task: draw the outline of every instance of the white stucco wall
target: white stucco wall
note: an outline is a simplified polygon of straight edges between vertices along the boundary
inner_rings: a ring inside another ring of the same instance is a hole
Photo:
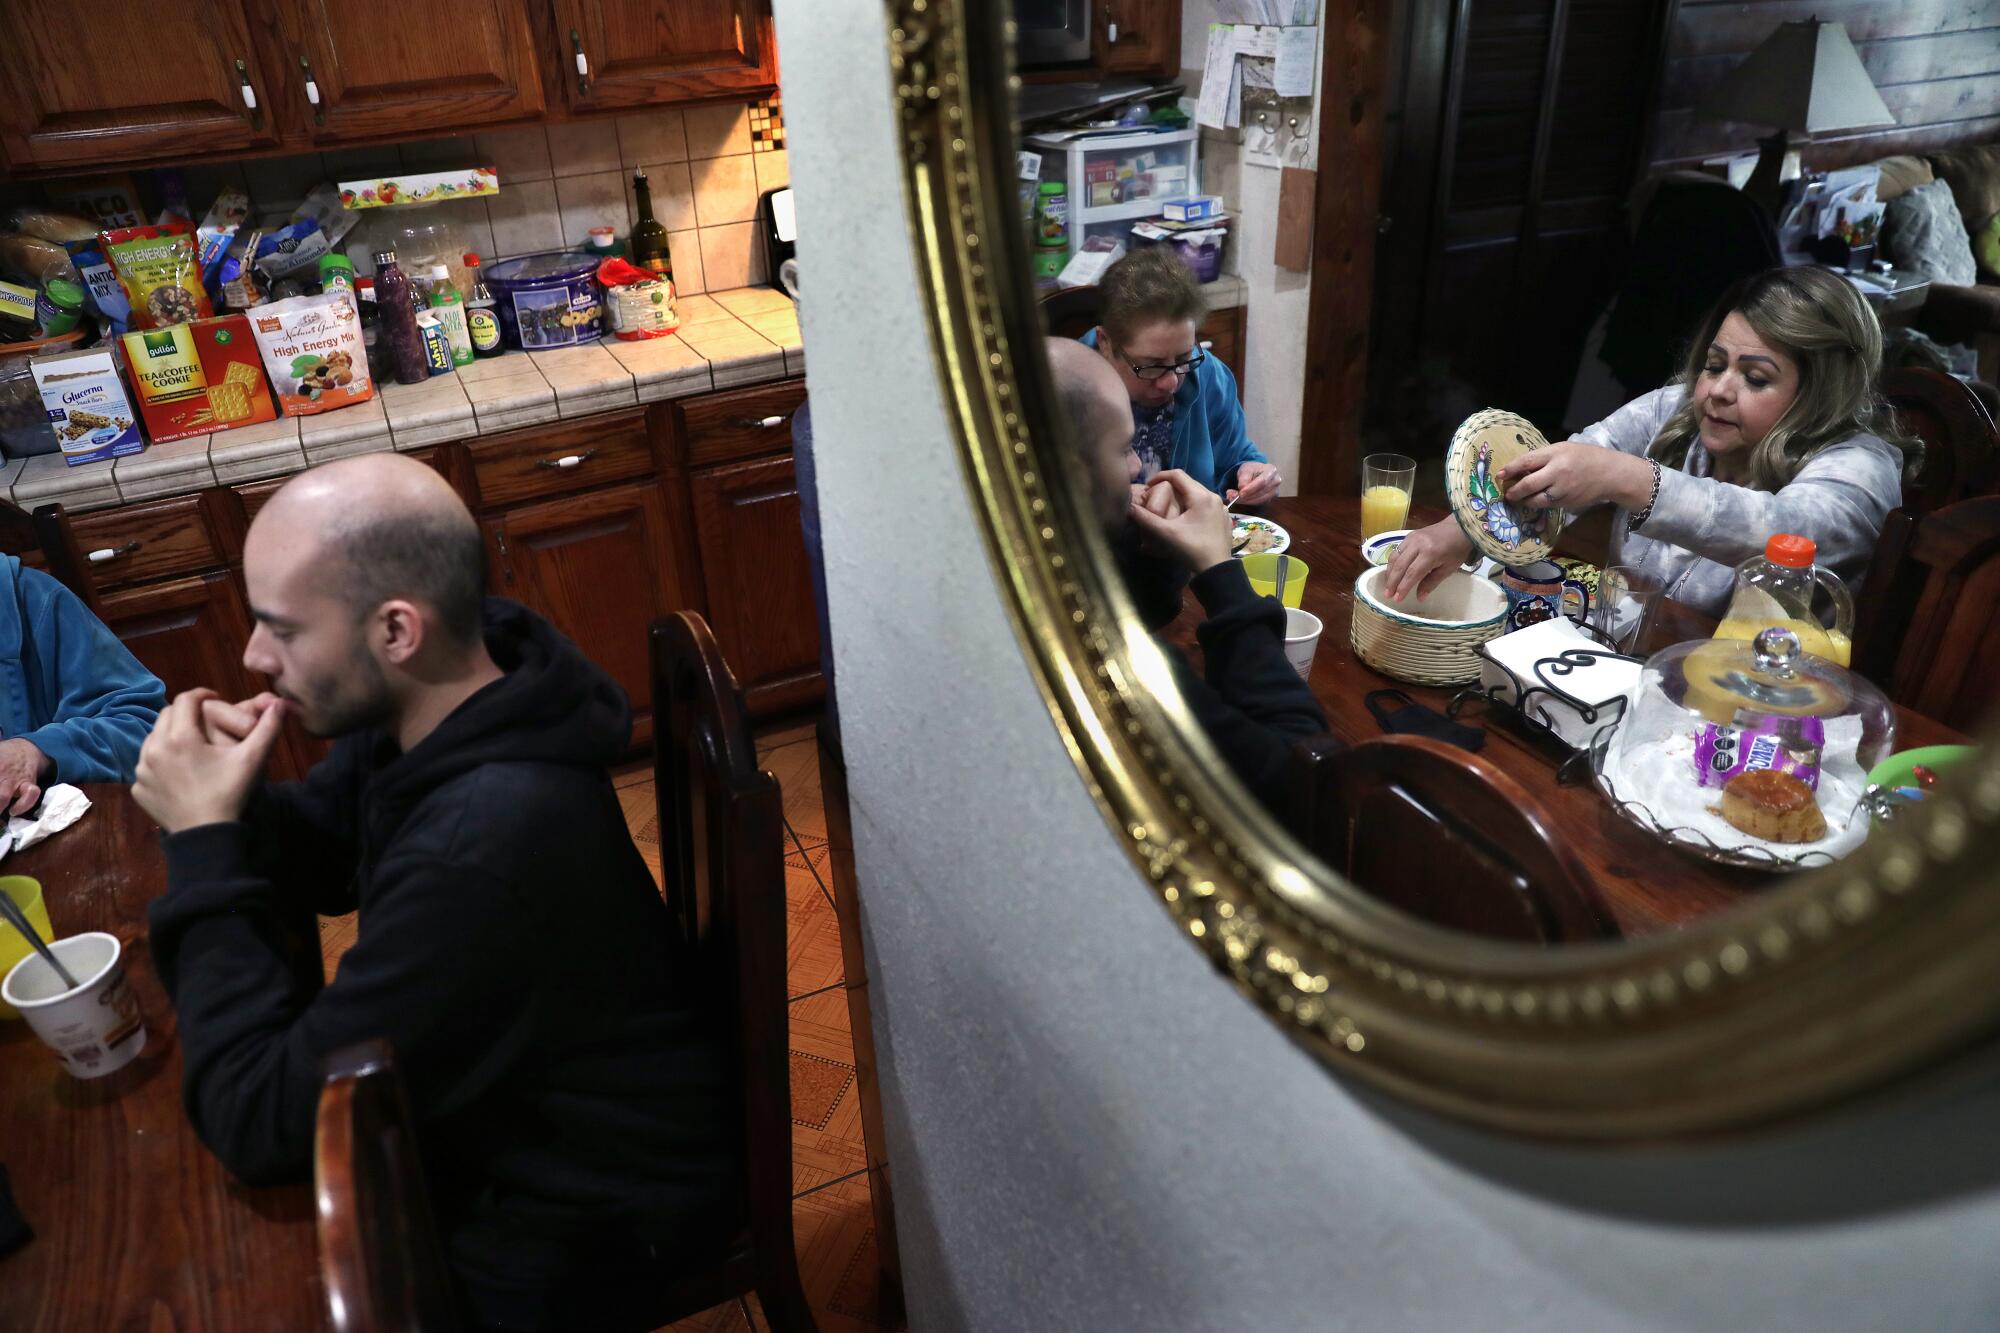
[[[1202,147],[1205,190],[1223,195],[1237,215],[1224,266],[1246,281],[1248,309],[1243,394],[1247,423],[1252,437],[1279,468],[1285,479],[1283,494],[1296,494],[1301,435],[1310,274],[1279,269],[1274,262],[1281,173],[1275,168],[1245,162],[1238,131],[1204,131]],[[1183,0],[1182,66],[1190,97],[1198,92],[1210,23],[1222,21],[1216,0]],[[1286,105],[1309,105],[1316,117],[1320,99],[1316,92],[1310,102]]]
[[[830,593],[880,1064],[913,1329],[1152,1330],[1967,1330],[2000,1328],[2000,1095],[1988,1090],[1728,1149],[1601,1156],[1535,1148],[1446,1127],[1358,1093],[1304,1056],[1208,968],[1150,897],[1088,799],[1031,684],[983,557],[932,374],[911,258],[896,243],[903,226],[882,6],[874,0],[778,0],[793,178],[799,192],[804,310]]]

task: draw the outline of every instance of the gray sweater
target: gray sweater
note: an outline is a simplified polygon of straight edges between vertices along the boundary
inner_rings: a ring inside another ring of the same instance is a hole
[[[1762,552],[1768,537],[1782,532],[1803,535],[1817,543],[1817,559],[1857,593],[1887,514],[1900,504],[1903,457],[1897,449],[1872,434],[1858,434],[1821,449],[1779,492],[1771,493],[1712,479],[1710,453],[1696,440],[1680,470],[1663,466],[1659,494],[1652,513],[1636,532],[1627,532],[1628,511],[1616,513],[1612,542],[1612,563],[1637,567],[1660,581],[1667,596],[1721,617],[1733,593],[1735,565]],[[1684,399],[1684,387],[1673,384],[1643,396],[1575,435],[1579,439],[1640,457]]]

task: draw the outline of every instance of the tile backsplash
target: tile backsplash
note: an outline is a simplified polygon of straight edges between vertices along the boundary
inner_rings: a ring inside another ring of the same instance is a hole
[[[766,280],[762,192],[788,185],[788,161],[782,139],[782,112],[771,101],[646,110],[612,119],[503,129],[474,135],[181,168],[191,208],[199,216],[225,184],[239,185],[251,199],[253,220],[282,219],[319,182],[492,164],[501,180],[498,196],[405,209],[366,210],[344,245],[360,272],[371,272],[377,227],[401,225],[418,215],[447,218],[486,261],[586,243],[590,228],[610,224],[622,244],[636,218],[631,172],[643,167],[648,177],[655,216],[669,231],[677,289],[688,294],[760,284]],[[768,126],[779,125],[775,144]]]

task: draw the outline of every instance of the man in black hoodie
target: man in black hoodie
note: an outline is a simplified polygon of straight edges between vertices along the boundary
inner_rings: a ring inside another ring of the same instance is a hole
[[[1178,617],[1184,585],[1192,589],[1208,616],[1196,629],[1205,662],[1205,676],[1197,676],[1180,653],[1168,646],[1166,653],[1189,709],[1232,770],[1262,800],[1281,794],[1291,744],[1326,732],[1325,718],[1314,696],[1284,656],[1285,613],[1275,599],[1257,596],[1230,548],[1231,521],[1221,498],[1182,471],[1163,472],[1144,488],[1135,484],[1139,469],[1131,444],[1131,404],[1119,380],[1098,354],[1069,339],[1048,339],[1047,346],[1060,403],[1068,417],[1090,482],[1092,502],[1136,609],[1149,630],[1157,632]]]
[[[171,703],[141,753],[134,796],[163,827],[170,889],[150,910],[152,954],[178,1013],[186,1108],[203,1140],[239,1178],[254,1183],[309,1179],[322,1060],[333,1049],[374,1037],[391,1039],[407,1083],[445,1249],[471,1323],[505,1329],[649,1328],[647,1302],[674,1264],[733,1232],[732,1132],[721,1050],[693,1013],[664,905],[631,840],[606,770],[627,746],[632,716],[623,691],[537,615],[510,601],[484,598],[483,540],[471,515],[434,471],[406,457],[378,454],[317,468],[288,483],[260,513],[245,542],[245,571],[256,627],[243,659],[277,691],[235,704],[196,690]],[[339,743],[303,782],[264,786],[258,778],[286,714]],[[359,912],[358,938],[322,989],[313,913]]]

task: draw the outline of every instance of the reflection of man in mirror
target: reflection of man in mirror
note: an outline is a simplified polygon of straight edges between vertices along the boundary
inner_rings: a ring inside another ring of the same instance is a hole
[[[1181,470],[1169,470],[1144,483],[1131,441],[1129,401],[1116,373],[1081,343],[1050,338],[1048,349],[1058,395],[1089,480],[1092,509],[1110,541],[1129,592],[1148,628],[1156,632],[1179,616],[1182,583],[1190,585],[1208,616],[1197,628],[1207,678],[1197,677],[1181,654],[1169,647],[1166,654],[1193,715],[1241,780],[1260,796],[1276,797],[1292,743],[1327,731],[1319,704],[1284,655],[1285,613],[1274,598],[1257,596],[1230,550],[1231,521],[1220,497]]]
[[[1145,481],[1169,469],[1181,470],[1209,489],[1253,505],[1277,497],[1282,477],[1249,437],[1234,377],[1221,360],[1208,356],[1198,342],[1197,327],[1206,309],[1199,285],[1188,266],[1167,246],[1156,246],[1132,252],[1107,268],[1098,288],[1102,306],[1100,325],[1082,338],[1114,369],[1132,408],[1131,441]]]

